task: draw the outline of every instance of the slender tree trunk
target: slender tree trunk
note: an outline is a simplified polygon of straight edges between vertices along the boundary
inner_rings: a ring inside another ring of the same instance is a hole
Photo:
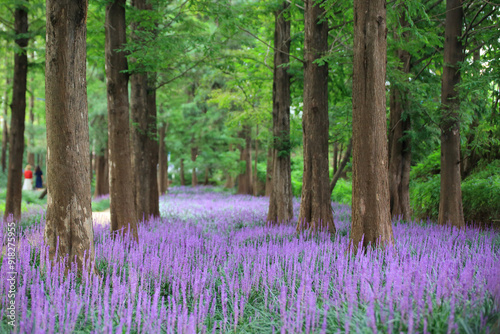
[[[126,45],[126,26],[125,11],[126,0],[116,0],[106,5],[106,38],[105,42],[107,95],[108,103],[108,135],[109,157],[109,181],[110,205],[111,231],[115,233],[119,231],[124,231],[130,228],[132,238],[138,241],[137,220],[133,187],[129,183],[134,177],[131,160],[132,156],[130,138],[129,109],[128,84],[129,77],[127,73],[128,65],[126,53],[116,51]]]
[[[235,182],[234,177],[230,174],[232,173],[226,172],[226,181],[224,186],[227,190],[228,189],[234,188],[235,184]],[[229,144],[229,151],[233,152],[233,148],[232,144]]]
[[[259,183],[258,178],[258,152],[259,154],[258,147],[258,143],[259,127],[257,123],[256,128],[255,148],[254,168],[255,174],[254,172],[253,184],[254,196],[258,196],[258,188]]]
[[[133,169],[135,177],[135,195],[137,220],[148,219],[152,216],[159,217],[159,201],[157,177],[158,150],[156,122],[156,103],[155,74],[143,72],[141,67],[131,75],[131,110],[132,120],[134,125],[132,131],[133,153]],[[152,6],[144,0],[132,0],[133,6],[139,10],[152,10]],[[137,32],[139,28],[137,23],[133,23],[134,38],[137,43],[146,43]]]
[[[239,175],[238,176],[238,187],[237,194],[246,194],[251,195],[253,194],[252,187],[252,181],[251,177],[252,173],[251,158],[250,154],[251,146],[251,142],[250,127],[247,125],[243,125],[242,129],[240,132],[239,137],[245,139],[245,146],[240,146],[240,161],[245,161],[245,172]]]
[[[209,185],[209,169],[207,166],[205,169],[205,175],[204,184],[205,186]]]
[[[458,227],[462,227],[465,225],[463,213],[461,186],[460,163],[460,124],[458,111],[460,104],[458,93],[458,86],[461,80],[459,64],[463,59],[463,52],[460,39],[461,39],[463,19],[463,9],[461,0],[447,0],[445,26],[444,60],[441,95],[442,112],[441,125],[441,168],[440,199],[438,223],[443,225],[448,224]]]
[[[159,165],[158,170],[159,168],[159,174],[158,178],[160,195],[165,194],[168,188],[168,158],[166,149],[165,144],[165,138],[167,126],[164,122],[159,130]]]
[[[321,65],[316,63],[316,60],[324,56],[328,50],[328,22],[324,19],[325,11],[322,5],[324,1],[305,0],[305,33],[304,46],[305,52],[304,75],[303,124],[304,168],[300,211],[297,228],[297,232],[308,229],[312,231],[324,230],[333,234],[336,230],[333,219],[329,187],[328,132],[329,134],[328,105],[328,67],[326,63]]]
[[[386,40],[387,36],[385,0],[354,0],[354,54],[353,77],[353,181],[351,243],[355,250],[362,240],[364,250],[369,244],[382,246],[393,243],[393,236],[390,213],[390,206],[388,172],[388,157],[385,84],[386,70]]]
[[[97,154],[95,159],[96,171],[96,178],[94,196],[95,197],[104,195],[109,194],[109,172],[107,154],[106,155],[107,148],[103,148],[98,156]]]
[[[7,166],[7,152],[9,140],[8,119],[8,88],[10,85],[10,79],[11,78],[7,77],[6,84],[6,88],[4,94],[4,99],[3,120],[2,143],[1,162],[2,170],[4,173]],[[8,71],[8,66],[6,60],[6,71]]]
[[[341,162],[339,167],[335,173],[334,174],[331,182],[330,183],[330,193],[333,191],[345,167],[351,156],[352,150],[352,139],[351,139],[346,150],[344,157]]]
[[[338,165],[338,142],[335,142],[333,146],[333,167],[333,173],[334,175],[337,171]]]
[[[395,83],[392,83],[390,94],[390,118],[389,141],[389,181],[390,203],[391,217],[400,217],[406,221],[410,221],[410,204],[409,189],[411,158],[411,139],[407,134],[411,129],[411,122],[408,114],[409,108],[408,90]],[[401,65],[398,70],[407,76],[410,71],[410,55],[408,51],[400,49],[396,52]],[[403,27],[408,27],[408,22],[405,15],[403,6],[401,10],[399,24]],[[408,43],[408,33],[405,31],[401,37],[395,36],[395,39],[401,38]]]
[[[27,8],[20,4],[15,10],[15,23],[16,43],[21,51],[14,54],[14,60],[13,94],[11,108],[11,122],[9,150],[9,162],[7,188],[7,195],[6,199],[4,217],[7,217],[12,214],[15,220],[20,219],[21,213],[22,187],[23,177],[22,173],[23,167],[24,139],[25,123],[26,101],[27,79],[28,63],[26,51],[28,40],[26,37],[19,37],[19,34],[26,34],[28,31],[28,21]]]
[[[272,155],[273,163],[272,189],[270,198],[267,222],[277,224],[287,223],[293,216],[291,177],[291,171],[290,152],[291,148],[290,139],[290,76],[288,73],[288,68],[290,48],[290,21],[285,18],[285,12],[289,5],[285,0],[280,7],[275,13],[274,56],[273,93],[273,151]]]
[[[192,170],[192,186],[195,187],[198,185],[198,181],[197,176],[196,167],[193,167]],[[191,147],[191,161],[195,164],[198,153],[198,147]]]
[[[184,167],[184,160],[182,157],[180,160],[180,182],[181,186],[185,186],[185,182]]]
[[[76,261],[78,269],[82,269],[94,261],[94,247],[89,173],[88,169],[89,155],[89,138],[86,81],[86,33],[87,1],[47,0],[47,33],[46,56],[46,118],[48,155],[47,159],[48,193],[45,233],[45,244],[49,246],[49,259],[69,257],[68,270],[71,262]]]
[[[272,145],[269,145],[267,153],[266,174],[265,195],[265,196],[269,197],[271,196],[272,188],[272,183],[273,163],[273,150],[274,152]]]

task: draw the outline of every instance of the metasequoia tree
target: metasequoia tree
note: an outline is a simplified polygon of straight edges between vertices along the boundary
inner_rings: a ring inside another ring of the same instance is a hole
[[[28,32],[28,17],[27,8],[23,5],[18,5],[15,10],[14,19],[14,27],[16,35],[16,43],[21,50],[15,53],[14,60],[13,91],[11,109],[11,123],[9,137],[9,157],[8,170],[7,193],[5,207],[4,218],[13,215],[14,219],[19,219],[21,215],[22,185],[23,179],[22,171],[23,167],[24,138],[25,124],[26,102],[27,79],[28,61],[26,52],[26,48],[28,44],[28,39],[25,34]]]
[[[461,0],[448,0],[446,5],[444,59],[441,93],[441,107],[442,111],[441,120],[441,168],[440,199],[438,224],[450,224],[454,226],[461,227],[465,225],[463,213],[461,187],[460,162],[460,124],[458,111],[460,103],[458,95],[458,87],[461,78],[460,73],[459,64],[463,59],[463,50],[461,41],[463,18],[463,9]]]
[[[146,219],[152,216],[159,217],[159,198],[157,178],[158,149],[156,119],[156,77],[154,73],[148,72],[139,64],[136,64],[130,78],[131,84],[131,109],[132,121],[133,165],[133,175],[135,175],[135,197],[137,220]],[[133,39],[137,46],[146,44],[146,40],[142,37],[147,30],[143,25],[149,25],[149,23],[143,22],[133,22]],[[147,0],[135,0],[131,2],[137,11],[153,11],[152,5]],[[141,17],[146,17],[146,15],[141,15]]]
[[[137,219],[133,189],[127,181],[134,178],[131,161],[128,86],[128,76],[126,72],[128,68],[126,53],[117,51],[126,44],[126,31],[125,8],[126,0],[115,0],[106,6],[106,34],[105,45],[108,112],[108,140],[109,154],[108,158],[111,230],[115,232],[130,228],[132,237],[138,241],[137,226]]]
[[[60,259],[69,256],[69,262],[76,261],[79,269],[94,259],[94,248],[89,171],[89,137],[86,80],[86,36],[87,0],[47,0],[46,5],[47,14],[46,33],[46,77],[45,81],[47,141],[47,160],[48,192],[46,222],[44,237],[49,249],[50,260],[55,260],[56,253]]]
[[[390,94],[390,116],[389,139],[389,185],[391,217],[401,217],[407,221],[410,219],[410,203],[409,190],[411,155],[411,138],[407,135],[411,127],[410,118],[408,114],[409,104],[408,90],[401,85],[396,83],[391,83]],[[410,72],[410,55],[408,51],[400,48],[396,52],[400,63],[397,69],[407,76]],[[400,5],[400,16],[399,23],[404,30],[409,26],[404,7]],[[394,36],[395,39],[400,38],[408,42],[408,32],[404,31],[401,36]]]
[[[300,211],[298,220],[297,231],[306,230],[327,230],[331,233],[335,233],[329,187],[328,136],[329,129],[328,110],[328,67],[326,63],[321,64],[316,62],[328,52],[328,25],[324,17],[325,11],[322,6],[325,1],[306,0],[304,13],[305,19],[304,24],[305,34],[304,47],[305,51],[304,68],[303,128],[304,163],[303,182]]]
[[[290,21],[286,19],[285,12],[289,6],[287,2],[284,2],[275,13],[274,57],[273,90],[273,140],[272,161],[273,165],[272,169],[273,173],[269,207],[267,219],[268,222],[280,223],[289,221],[293,215],[291,178],[290,145],[290,78],[287,65],[289,61],[290,43]]]
[[[243,125],[241,130],[238,136],[244,140],[244,145],[239,145],[240,155],[240,161],[243,161],[245,165],[244,172],[239,174],[237,178],[238,184],[237,194],[246,194],[251,195],[253,194],[252,185],[252,176],[251,153],[251,130],[249,125]]]
[[[387,38],[385,0],[354,0],[354,44],[353,83],[353,181],[351,241],[354,248],[363,240],[363,249],[370,245],[383,244],[389,244],[393,242],[393,235],[391,221],[389,199],[387,139],[385,82],[386,68],[386,50]]]
[[[108,153],[108,149],[106,145],[100,149],[96,154],[94,162],[95,164],[95,172],[96,176],[95,183],[94,197],[100,196],[104,195],[109,194],[109,172]]]

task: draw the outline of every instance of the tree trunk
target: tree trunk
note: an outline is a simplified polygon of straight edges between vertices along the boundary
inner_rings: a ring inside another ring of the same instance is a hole
[[[197,156],[198,156],[198,147],[191,147],[191,161],[195,164]],[[195,187],[197,186],[198,182],[196,170],[196,167],[193,167],[192,170],[192,186]]]
[[[96,197],[104,195],[109,194],[109,172],[107,154],[106,155],[107,148],[103,148],[100,154],[95,156],[96,174],[96,179],[95,186],[94,197]]]
[[[134,196],[134,191],[129,182],[134,178],[131,159],[132,156],[130,138],[129,109],[128,84],[129,76],[125,72],[128,68],[126,53],[116,51],[126,45],[126,26],[125,11],[126,0],[116,0],[106,6],[106,21],[105,25],[106,31],[105,49],[106,61],[106,76],[108,107],[109,186],[111,231],[115,233],[129,229],[132,237],[138,242],[137,219]]]
[[[185,182],[184,167],[184,160],[182,157],[180,160],[180,182],[181,186],[185,186]]]
[[[328,132],[329,134],[328,105],[328,67],[326,63],[319,65],[315,61],[326,55],[328,48],[328,22],[324,19],[325,11],[322,5],[324,1],[305,0],[305,22],[304,20],[305,34],[304,46],[305,52],[304,75],[303,123],[304,168],[300,212],[298,220],[297,231],[307,230],[316,231],[320,230],[335,233],[329,187]]]
[[[259,127],[257,123],[256,128],[255,148],[254,168],[253,188],[254,192],[254,196],[258,196],[258,187],[259,182],[258,179],[258,152],[259,154],[258,147],[258,143]]]
[[[132,131],[133,153],[133,169],[135,177],[135,195],[137,220],[148,219],[152,216],[159,217],[159,201],[157,177],[158,151],[158,145],[156,137],[157,132],[156,125],[156,102],[155,73],[145,73],[142,68],[138,68],[131,76],[131,110],[132,120],[134,125]],[[152,10],[152,6],[144,0],[136,0],[132,2],[133,6],[139,10]],[[137,23],[133,23],[134,38],[136,43],[147,43],[141,38],[141,34],[134,33],[139,29]]]
[[[165,144],[165,137],[167,128],[167,124],[163,123],[159,130],[159,169],[158,177],[159,185],[159,189],[160,195],[165,194],[168,188],[168,157]]]
[[[441,166],[440,199],[438,223],[443,225],[448,224],[458,227],[462,227],[465,225],[463,213],[461,187],[460,162],[460,125],[458,112],[460,104],[458,93],[458,87],[461,78],[460,73],[459,64],[463,59],[462,45],[460,40],[461,38],[463,19],[463,9],[461,0],[448,0],[446,8],[444,52],[444,60],[441,95],[442,112],[441,125]]]
[[[352,151],[352,137],[350,140],[343,159],[342,160],[339,167],[335,173],[334,174],[331,182],[330,183],[330,194],[333,191],[346,165],[350,158]]]
[[[5,90],[4,95],[4,101],[3,118],[2,145],[1,158],[2,172],[5,172],[7,165],[7,152],[9,140],[9,135],[8,124],[9,126],[8,117],[8,87],[10,84],[10,79],[11,78],[7,77]],[[8,63],[6,60],[6,71],[9,71],[8,67]]]
[[[209,185],[209,169],[207,166],[205,169],[205,173],[204,184],[205,186]]]
[[[280,224],[289,222],[293,215],[291,179],[291,171],[290,152],[291,148],[290,139],[290,76],[288,73],[288,69],[290,46],[290,21],[285,18],[285,12],[289,5],[285,0],[280,9],[275,12],[274,57],[273,90],[273,152],[272,158],[273,164],[272,189],[270,197],[268,214],[267,219],[268,223]]]
[[[272,183],[273,163],[273,150],[274,152],[272,145],[269,145],[267,154],[266,173],[265,195],[265,196],[269,197],[271,196],[272,188]]]
[[[29,143],[28,147],[29,147],[27,159],[28,163],[32,166],[35,166],[35,155],[33,151],[34,151],[34,111],[35,99],[34,90],[35,88],[33,82],[33,74],[30,78],[30,89],[31,93],[29,99],[29,117],[31,128],[31,130],[28,135],[29,135]],[[34,59],[34,54],[33,56],[33,61]]]
[[[334,142],[333,149],[333,162],[332,160],[333,174],[335,175],[336,171],[337,173],[338,163],[338,142]]]
[[[407,135],[411,128],[410,116],[408,115],[409,105],[408,90],[393,82],[391,83],[390,98],[390,120],[389,143],[389,181],[390,207],[391,217],[400,217],[406,221],[410,221],[410,204],[409,189],[411,158],[411,138]],[[396,52],[401,65],[398,69],[406,76],[410,71],[410,55],[408,51],[401,49]],[[404,28],[408,27],[408,23],[404,9],[400,17],[399,24]],[[408,42],[408,33],[405,31],[401,37],[406,42]],[[401,38],[396,35],[395,39]]]
[[[26,50],[28,43],[28,38],[19,36],[19,34],[26,34],[28,31],[28,19],[26,7],[19,5],[15,10],[15,23],[16,43],[22,51],[14,53],[14,65],[13,92],[11,108],[11,121],[9,151],[9,161],[7,189],[4,217],[7,217],[12,214],[15,220],[20,219],[21,213],[22,187],[23,179],[22,173],[23,169],[24,138],[25,124],[26,101],[27,79],[28,64]]]
[[[242,129],[239,134],[239,137],[245,139],[245,146],[240,146],[240,161],[245,161],[245,170],[243,174],[238,175],[238,187],[237,194],[246,194],[251,195],[253,194],[252,187],[252,181],[251,177],[252,173],[251,158],[250,154],[251,146],[251,142],[250,127],[247,125],[243,125]]]
[[[82,269],[94,261],[94,247],[89,173],[88,169],[89,155],[89,135],[86,84],[86,29],[87,1],[47,0],[46,82],[46,116],[48,153],[47,162],[48,192],[45,234],[45,244],[49,246],[49,259],[69,257],[66,269],[70,270],[70,263],[76,260],[77,268]]]
[[[353,181],[351,242],[355,250],[362,240],[364,250],[369,244],[382,246],[393,243],[393,236],[390,213],[390,206],[388,172],[388,157],[385,84],[386,70],[386,12],[384,0],[376,0],[370,1],[354,0],[354,54],[353,77]]]

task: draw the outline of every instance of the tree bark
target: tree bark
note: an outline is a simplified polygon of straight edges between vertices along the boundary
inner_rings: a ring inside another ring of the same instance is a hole
[[[192,171],[192,186],[195,187],[197,186],[198,182],[197,176],[196,167],[193,166]],[[191,147],[191,160],[193,163],[193,165],[196,161],[196,160],[198,153],[198,147]]]
[[[243,125],[242,129],[239,134],[239,137],[245,139],[245,146],[240,146],[240,161],[245,161],[245,171],[241,174],[238,175],[238,187],[237,194],[246,194],[251,195],[253,194],[252,187],[252,178],[251,180],[252,173],[251,158],[250,154],[251,146],[251,142],[250,127],[247,125]]]
[[[2,143],[1,159],[2,171],[4,173],[7,166],[7,152],[9,140],[9,135],[8,124],[9,126],[8,117],[8,87],[10,84],[10,79],[11,78],[7,77],[6,82],[6,88],[4,94],[4,99],[3,120]],[[9,71],[8,66],[6,60],[6,71]]]
[[[272,183],[273,163],[273,149],[272,145],[269,145],[267,154],[266,173],[265,195],[265,196],[269,197],[271,196],[272,188]]]
[[[331,182],[330,183],[330,194],[333,191],[346,165],[350,158],[352,150],[352,137],[350,140],[343,159],[342,160],[339,167],[335,173],[334,174]]]
[[[258,172],[258,159],[259,149],[258,144],[259,127],[257,123],[256,128],[255,147],[254,167],[254,173],[253,184],[254,196],[258,196],[259,189]]]
[[[22,50],[14,55],[14,65],[13,92],[11,108],[11,121],[9,151],[9,161],[6,202],[5,207],[4,218],[12,214],[15,220],[20,219],[21,213],[22,188],[23,178],[23,168],[24,138],[25,124],[26,102],[27,79],[28,63],[26,49],[28,42],[28,38],[18,36],[28,32],[28,18],[26,6],[20,5],[15,10],[15,22],[16,44]]]
[[[107,148],[103,148],[99,155],[96,155],[95,162],[96,168],[96,178],[94,196],[95,197],[104,195],[109,194],[109,172],[107,154]]]
[[[92,270],[87,266],[94,261],[94,247],[89,173],[88,169],[89,155],[89,135],[86,84],[86,33],[87,1],[47,0],[46,83],[46,116],[48,153],[47,160],[48,192],[45,234],[45,244],[49,246],[49,256],[51,260],[61,259],[68,255],[67,271],[70,269],[71,262],[75,261],[79,270],[85,268]]]
[[[157,177],[158,151],[156,120],[156,103],[155,74],[144,72],[142,68],[138,68],[131,76],[131,110],[132,120],[134,125],[132,131],[133,153],[133,169],[135,177],[135,192],[136,212],[138,220],[148,219],[152,216],[159,217],[159,201]],[[152,6],[144,0],[133,0],[132,5],[140,10],[152,10]],[[137,23],[133,23],[133,37],[136,43],[146,43],[146,41],[142,40],[139,34],[135,33],[139,29]]]
[[[409,90],[393,82],[390,91],[390,120],[389,143],[389,183],[390,203],[391,217],[400,217],[406,221],[410,221],[410,204],[409,189],[411,158],[411,139],[407,134],[411,129],[411,123],[409,113]],[[397,56],[400,62],[399,70],[406,76],[410,73],[410,55],[408,51],[400,49],[397,52]],[[403,28],[408,27],[408,23],[404,10],[400,15],[399,23]],[[395,36],[395,39],[401,38],[408,43],[408,33],[404,32],[402,36]]]
[[[337,173],[338,165],[338,142],[335,142],[333,146],[333,162],[332,160],[333,168],[333,174],[335,175],[336,171]]]
[[[158,178],[159,184],[159,189],[160,195],[165,194],[168,188],[168,157],[165,144],[165,139],[167,127],[167,124],[163,123],[159,130],[159,174]]]
[[[280,224],[289,222],[293,215],[291,179],[291,171],[290,152],[291,148],[290,139],[290,76],[288,73],[288,68],[290,48],[290,21],[285,18],[284,13],[288,9],[288,4],[285,0],[275,14],[274,56],[273,91],[273,149],[272,158],[273,164],[272,189],[270,197],[268,214],[267,219],[267,223]]]
[[[134,196],[134,191],[129,182],[134,178],[131,159],[132,156],[130,138],[129,109],[128,85],[129,75],[125,72],[128,68],[126,53],[117,51],[126,44],[126,26],[125,11],[126,0],[116,0],[106,5],[106,35],[105,44],[108,110],[109,183],[111,232],[126,231],[130,227],[131,237],[138,241],[137,222],[137,217]]]
[[[321,65],[314,62],[327,54],[328,48],[328,25],[324,17],[325,11],[322,6],[323,2],[317,2],[313,0],[305,0],[305,37],[304,44],[305,52],[304,75],[303,122],[304,168],[300,211],[297,228],[297,232],[308,229],[312,231],[323,230],[333,234],[336,230],[333,220],[329,186],[328,134],[329,130],[328,109],[328,63]]]
[[[461,38],[463,19],[463,9],[461,0],[448,0],[446,8],[445,28],[444,61],[441,94],[441,110],[442,114],[441,123],[441,166],[440,199],[438,223],[443,225],[450,224],[457,227],[461,227],[465,226],[462,203],[460,164],[460,124],[458,111],[460,104],[458,93],[458,87],[461,78],[459,66],[459,62],[463,60],[463,50],[460,39]]]
[[[361,241],[364,249],[370,244],[374,246],[382,246],[393,243],[393,236],[390,213],[387,134],[385,84],[386,68],[386,49],[387,37],[385,0],[354,0],[354,54],[353,77],[353,181],[351,242],[355,250]]]
[[[185,186],[185,182],[184,167],[184,160],[182,157],[180,160],[180,182],[181,186]]]

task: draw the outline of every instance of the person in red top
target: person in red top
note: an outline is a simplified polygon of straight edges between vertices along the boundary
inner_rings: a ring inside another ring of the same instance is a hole
[[[29,165],[26,165],[24,173],[24,181],[22,190],[32,190],[33,186],[32,187],[33,173],[31,170],[32,167],[28,164]]]

